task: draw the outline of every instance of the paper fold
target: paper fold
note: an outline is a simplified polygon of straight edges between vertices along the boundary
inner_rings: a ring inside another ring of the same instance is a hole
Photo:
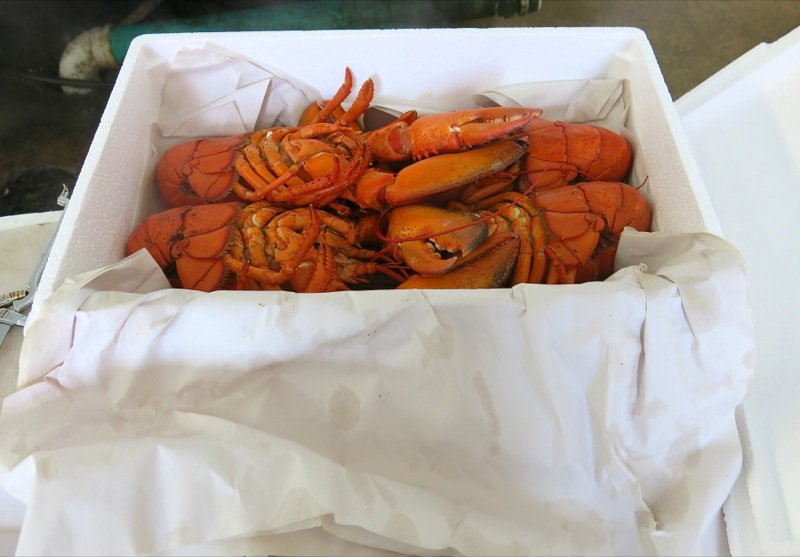
[[[698,534],[717,513],[737,475],[741,456],[733,415],[752,372],[752,346],[744,270],[735,250],[715,236],[624,232],[619,259],[626,266],[606,282],[572,286],[521,285],[511,289],[480,291],[386,291],[308,295],[267,292],[196,292],[165,289],[153,260],[143,251],[105,269],[79,276],[59,290],[28,329],[22,360],[25,387],[4,401],[1,419],[0,460],[7,473],[3,486],[28,504],[19,553],[113,554],[221,551],[247,546],[250,551],[303,551],[291,542],[305,531],[333,553],[361,547],[418,554],[528,555],[533,554],[696,554]]]

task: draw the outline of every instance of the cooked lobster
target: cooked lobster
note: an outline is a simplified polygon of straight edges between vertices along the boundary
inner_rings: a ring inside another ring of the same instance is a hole
[[[651,212],[648,202],[636,188],[620,182],[586,182],[580,184],[549,189],[528,196],[514,192],[498,194],[469,207],[454,203],[452,209],[432,211],[426,206],[403,207],[389,212],[388,241],[393,247],[394,254],[418,274],[399,286],[403,288],[464,288],[478,282],[486,287],[499,287],[521,283],[571,283],[603,279],[613,271],[613,256],[620,236],[625,226],[648,232],[651,222]],[[497,254],[503,252],[502,261],[487,265],[488,254]],[[486,245],[482,238],[492,240]]]
[[[128,255],[144,247],[172,279],[173,285],[210,292],[221,288],[272,290],[281,289],[299,292],[315,292],[341,290],[367,281],[371,275],[379,273],[399,282],[406,278],[392,261],[383,262],[378,251],[366,247],[373,239],[374,216],[346,219],[321,209],[309,207],[295,208],[262,202],[242,206],[238,203],[212,204],[169,209],[151,216],[138,225],[129,237],[126,249]]]
[[[384,276],[402,288],[502,287],[522,283],[574,283],[605,278],[612,272],[615,252],[623,227],[650,230],[651,212],[646,198],[636,189],[620,181],[630,172],[633,151],[625,138],[601,127],[543,120],[536,108],[502,108],[463,110],[419,117],[411,110],[380,129],[363,131],[357,122],[372,100],[375,84],[367,79],[348,110],[341,105],[352,91],[353,77],[347,68],[344,82],[330,101],[310,104],[295,127],[270,128],[238,136],[192,140],[168,149],[157,164],[157,186],[170,209],[145,219],[129,236],[127,253],[146,248],[179,286],[209,291],[220,288],[289,290],[297,292],[316,292],[354,288]]]

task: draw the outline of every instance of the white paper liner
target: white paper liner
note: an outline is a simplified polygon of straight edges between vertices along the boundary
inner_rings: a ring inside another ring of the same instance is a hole
[[[606,282],[572,286],[527,285],[487,291],[385,291],[308,295],[274,292],[200,292],[171,290],[150,256],[143,250],[115,265],[76,277],[59,289],[27,331],[21,362],[23,388],[5,400],[0,420],[0,452],[6,489],[28,505],[19,543],[20,554],[136,554],[193,553],[353,554],[366,548],[422,554],[522,555],[541,554],[698,554],[699,535],[718,512],[739,472],[741,452],[733,415],[753,369],[753,344],[745,274],[738,252],[715,236],[624,232],[618,262],[625,267]],[[310,546],[298,542],[308,533]]]
[[[209,42],[202,48],[184,48],[179,51],[171,63],[163,93],[163,100],[157,125],[162,137],[202,137],[240,134],[271,126],[294,126],[309,103],[322,100],[323,96],[315,89],[287,72],[253,60]],[[481,92],[476,91],[472,98],[475,107],[503,106],[542,108],[542,118],[600,125],[619,133],[623,132],[628,106],[624,79],[582,79],[574,80],[512,84]],[[382,103],[379,98],[369,106],[367,118],[386,123],[387,118],[371,117],[375,113],[382,112],[396,117],[408,110],[416,110],[420,115],[441,112],[442,108],[420,104],[420,99],[406,99],[402,102]],[[349,99],[354,98],[361,84],[355,84]]]
[[[208,43],[202,48],[185,48],[180,50],[172,61],[162,95],[163,100],[158,125],[164,137],[193,137],[234,135],[272,126],[294,126],[309,103],[321,100],[320,94],[312,87],[278,69],[250,59],[213,43]]]

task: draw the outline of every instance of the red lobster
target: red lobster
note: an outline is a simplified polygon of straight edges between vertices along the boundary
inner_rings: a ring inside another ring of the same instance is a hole
[[[362,221],[345,219],[323,210],[309,207],[293,208],[260,202],[243,206],[238,203],[213,204],[173,208],[151,216],[138,225],[129,237],[126,249],[127,255],[145,247],[171,278],[173,285],[210,292],[222,288],[271,290],[282,289],[300,292],[316,292],[340,290],[363,283],[373,274],[380,273],[400,282],[406,276],[393,269],[392,263],[380,264],[377,251],[360,247],[370,242],[374,220],[369,217]]]
[[[588,181],[619,181],[624,179],[630,170],[632,159],[632,148],[625,138],[603,127],[586,124],[568,123],[537,118],[527,123],[524,130],[528,133],[529,145],[526,161],[526,173],[520,180],[519,187],[521,192],[527,190],[531,184],[538,189],[562,186],[572,183],[577,179]]]
[[[340,103],[349,95],[352,85],[352,72],[347,68],[344,82],[335,96],[322,108],[314,104],[307,109],[300,126],[295,128],[271,128],[237,136],[196,139],[179,144],[165,151],[157,164],[156,181],[161,196],[169,207],[210,203],[238,198],[248,202],[263,200],[300,205],[312,203],[321,206],[329,202],[358,179],[368,164],[364,147],[357,139],[360,129],[355,122],[371,102],[374,86],[370,79],[364,83],[349,110],[343,111]]]
[[[400,288],[447,288],[498,287],[521,283],[573,283],[606,278],[613,270],[613,258],[621,232],[627,226],[644,231],[649,230],[651,219],[650,205],[637,189],[620,182],[587,182],[550,189],[527,196],[513,192],[502,193],[482,201],[470,208],[440,209],[418,206],[394,209],[389,213],[388,241],[394,248],[394,254],[418,274],[402,284]]]
[[[417,117],[413,111],[380,129],[362,133],[355,122],[371,102],[374,87],[371,80],[365,82],[350,109],[344,111],[340,105],[350,92],[353,77],[348,69],[344,83],[331,101],[322,106],[312,104],[302,116],[298,127],[261,130],[240,136],[198,139],[178,145],[166,151],[157,164],[156,179],[160,193],[169,207],[208,203],[237,198],[249,202],[264,200],[284,204],[325,206],[340,198],[351,201],[363,208],[379,208],[414,203],[476,182],[503,170],[525,155],[526,145],[509,139],[524,139],[523,127],[542,112],[537,109],[477,109]],[[373,157],[383,166],[379,168],[369,166]],[[402,169],[388,169],[387,164],[397,166],[402,161]]]

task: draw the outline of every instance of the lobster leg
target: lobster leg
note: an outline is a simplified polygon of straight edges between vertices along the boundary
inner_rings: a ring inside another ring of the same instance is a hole
[[[374,84],[371,78],[365,81],[350,108],[346,111],[342,110],[341,105],[352,90],[353,78],[351,70],[346,68],[344,81],[332,99],[321,106],[315,102],[308,106],[300,118],[299,125],[304,126],[324,122],[331,122],[347,126],[356,130],[361,130],[355,121],[368,107],[372,100],[374,93]]]
[[[303,292],[326,292],[330,290],[330,286],[335,274],[335,266],[333,250],[329,245],[323,243],[319,245],[317,258],[310,278],[308,282],[302,289]]]

